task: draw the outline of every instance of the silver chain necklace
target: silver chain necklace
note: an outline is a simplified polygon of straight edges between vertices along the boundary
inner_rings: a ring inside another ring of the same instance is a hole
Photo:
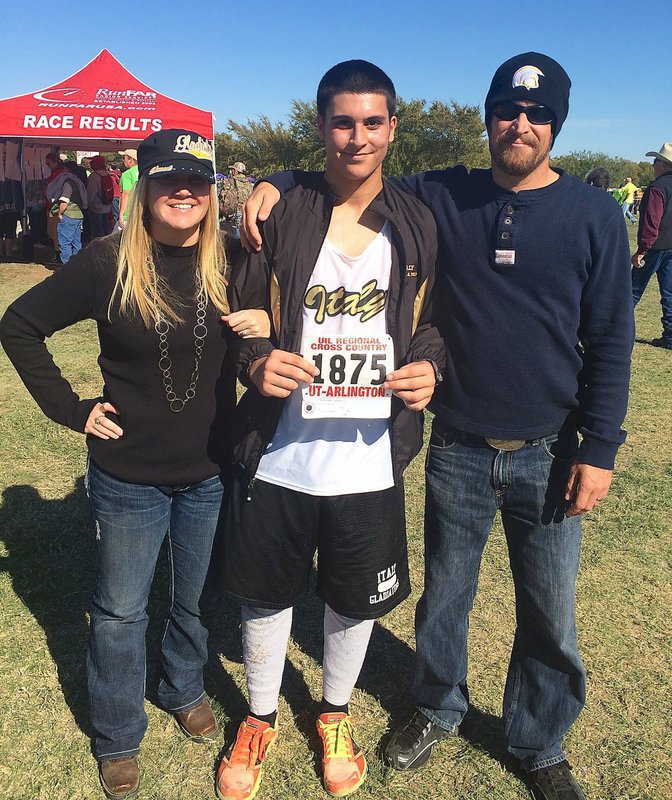
[[[159,318],[154,327],[159,339],[159,354],[158,365],[162,375],[162,381],[166,397],[170,410],[175,413],[181,412],[189,401],[195,397],[196,391],[196,386],[199,376],[199,366],[202,355],[204,341],[208,332],[205,322],[206,314],[206,300],[199,271],[196,271],[196,322],[193,329],[194,341],[194,367],[184,397],[178,397],[174,389],[173,380],[171,373],[172,361],[169,355],[168,334],[170,326],[159,311]],[[155,291],[157,290],[158,282],[155,268],[152,258],[147,257],[147,266],[153,278]]]

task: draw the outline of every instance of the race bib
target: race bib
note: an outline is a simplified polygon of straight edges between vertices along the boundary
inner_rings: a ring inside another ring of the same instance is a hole
[[[391,391],[381,388],[387,375],[394,370],[394,348],[392,338],[388,333],[369,337],[357,336],[305,336],[302,341],[302,355],[321,371],[310,385],[302,389],[302,415],[303,419],[330,418],[384,419],[391,417]]]

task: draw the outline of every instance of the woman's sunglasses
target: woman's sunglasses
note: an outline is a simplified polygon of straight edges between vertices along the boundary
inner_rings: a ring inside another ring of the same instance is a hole
[[[522,106],[514,102],[502,102],[495,107],[492,113],[499,119],[505,121],[512,121],[518,118],[521,113],[525,113],[530,124],[550,124],[555,122],[555,115],[548,107],[541,105]]]

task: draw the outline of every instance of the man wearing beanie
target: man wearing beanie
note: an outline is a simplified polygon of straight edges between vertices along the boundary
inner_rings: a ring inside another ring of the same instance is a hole
[[[429,205],[439,229],[437,279],[444,278],[443,326],[448,364],[430,407],[435,414],[426,468],[425,587],[416,612],[417,656],[411,694],[416,707],[407,722],[391,735],[382,756],[396,770],[416,769],[427,761],[439,740],[456,732],[468,709],[467,666],[468,619],[476,593],[481,556],[498,509],[505,531],[516,595],[516,631],[504,694],[503,713],[508,749],[519,761],[535,800],[586,800],[563,752],[563,738],[584,707],[586,674],[577,647],[574,607],[581,535],[581,516],[607,497],[617,450],[623,442],[634,326],[630,284],[628,239],[622,212],[608,195],[550,166],[550,150],[567,116],[571,81],[562,67],[550,57],[532,51],[511,58],[497,69],[484,104],[492,168],[468,170],[462,165],[403,178],[399,184]],[[278,193],[263,183],[246,210],[248,239],[257,244],[256,213],[263,220]],[[295,172],[272,177],[271,184],[285,191],[314,177]]]

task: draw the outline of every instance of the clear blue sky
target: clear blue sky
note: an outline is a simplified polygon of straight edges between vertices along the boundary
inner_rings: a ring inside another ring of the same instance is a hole
[[[670,42],[672,3],[668,0],[649,0],[645,3],[599,0],[512,0],[404,2],[400,0],[312,0],[256,0],[245,2],[221,0],[152,0],[98,4],[76,0],[59,5],[41,0],[27,4],[8,3],[3,10],[3,29],[1,98],[45,87],[69,76],[106,47],[133,73],[156,91],[214,112],[218,131],[226,130],[229,117],[242,122],[266,113],[274,122],[285,119],[292,99],[312,100],[320,77],[332,65],[348,58],[366,58],[389,72],[401,97],[482,105],[494,69],[511,55],[530,50],[544,52],[562,63],[573,81],[569,116],[555,146],[554,155],[585,149],[642,161],[647,150],[657,150],[664,141],[672,141]]]

